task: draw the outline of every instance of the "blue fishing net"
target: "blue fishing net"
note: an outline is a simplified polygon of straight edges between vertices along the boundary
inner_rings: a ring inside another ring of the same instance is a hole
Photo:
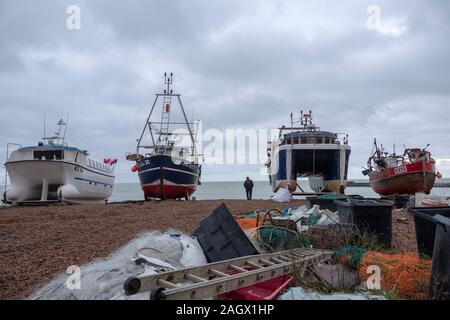
[[[263,226],[257,230],[256,235],[256,239],[264,245],[272,250],[281,249],[285,250],[300,247],[309,247],[310,245],[309,239],[304,235],[292,230],[286,228],[275,226]]]
[[[334,254],[335,256],[340,257],[349,255],[349,267],[354,268],[352,269],[357,269],[361,262],[365,253],[367,252],[367,249],[366,249],[351,245],[347,245],[345,246],[340,248],[335,251]]]

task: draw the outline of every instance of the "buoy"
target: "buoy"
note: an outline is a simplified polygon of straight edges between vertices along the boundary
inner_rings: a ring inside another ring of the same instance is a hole
[[[134,164],[131,168],[132,173],[133,172],[137,172],[138,170],[137,166],[135,165]]]
[[[438,171],[436,175],[438,179],[441,179],[442,178],[442,174],[439,172]]]

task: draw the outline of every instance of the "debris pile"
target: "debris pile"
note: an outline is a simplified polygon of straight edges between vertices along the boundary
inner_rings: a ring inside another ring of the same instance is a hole
[[[291,287],[287,292],[280,296],[280,300],[386,300],[386,298],[382,296],[378,295],[362,294],[347,294],[343,293],[325,294],[320,294],[316,292],[299,287]]]
[[[415,207],[449,207],[450,205],[450,197],[442,196],[436,196],[430,195],[423,193],[416,193],[412,198]]]
[[[363,288],[367,289],[366,282],[372,274],[370,266],[379,266],[381,273],[381,290],[390,296],[402,299],[427,299],[430,283],[431,259],[427,259],[414,252],[395,253],[394,249],[388,249],[390,241],[380,241],[380,235],[385,238],[390,234],[392,219],[390,217],[392,208],[388,201],[368,200],[354,196],[350,201],[343,198],[335,201],[340,209],[342,202],[355,203],[359,207],[352,211],[351,215],[362,214],[356,218],[376,219],[376,212],[381,212],[381,216],[386,217],[385,222],[376,221],[376,228],[371,225],[367,228],[363,223],[351,223],[357,219],[349,216],[349,209],[345,208],[346,219],[341,219],[339,212],[331,212],[328,208],[333,209],[332,201],[333,197],[325,197],[311,202],[316,204],[309,207],[288,207],[281,211],[273,210],[269,212],[257,211],[245,217],[237,217],[237,221],[243,229],[252,229],[250,234],[261,249],[271,252],[297,247],[310,247],[330,250],[334,252],[333,259],[325,263],[315,266],[311,272],[313,276],[308,283],[306,276],[298,284],[317,289],[317,279],[325,291],[342,290],[352,291]],[[407,224],[412,221],[410,217],[401,221]],[[324,208],[319,207],[319,203],[325,203]],[[371,207],[366,209],[367,203]],[[378,229],[378,224],[383,226]]]
[[[67,275],[61,275],[31,297],[35,299],[148,299],[149,295],[142,292],[151,290],[150,298],[178,295],[189,299],[213,297],[220,299],[275,299],[281,294],[280,299],[355,300],[385,299],[379,296],[372,296],[372,290],[400,299],[426,299],[429,294],[432,261],[412,252],[399,252],[380,246],[378,234],[369,232],[355,223],[340,223],[340,212],[334,212],[319,205],[290,207],[282,209],[257,210],[233,217],[225,205],[221,205],[202,221],[190,237],[173,230],[165,233],[153,232],[145,233],[106,259],[91,263],[81,268],[81,290],[67,289]],[[189,290],[188,286],[207,287],[210,281],[217,282],[224,281],[224,285],[214,284],[212,291]],[[222,290],[230,277],[239,277],[232,287],[227,284],[227,291]],[[274,272],[267,278],[261,277],[265,270],[272,268],[283,271]],[[374,276],[379,277],[380,288],[368,285]],[[311,263],[301,264],[312,256]],[[171,278],[159,279],[169,274]]]

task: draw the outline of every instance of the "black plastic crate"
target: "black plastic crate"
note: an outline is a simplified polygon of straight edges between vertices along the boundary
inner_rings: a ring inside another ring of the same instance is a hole
[[[237,223],[224,203],[222,205],[215,209],[212,214],[200,222],[199,227],[191,234],[197,238],[203,250],[208,262],[215,262],[251,255],[259,254],[256,248]]]
[[[393,202],[388,200],[372,199],[349,199],[345,200],[335,200],[338,209],[339,223],[354,224],[361,230],[376,234],[378,244],[385,247],[391,247],[392,231],[392,214]]]
[[[435,300],[450,300],[450,219],[439,214],[432,217],[436,225],[436,231],[432,265],[430,283],[429,298]]]
[[[337,204],[333,201],[337,200],[356,199],[363,199],[363,197],[359,195],[350,195],[346,196],[345,195],[341,196],[337,196],[336,198],[321,198],[317,196],[310,197],[306,197],[306,199],[310,202],[311,206],[318,205],[319,205],[320,209],[324,210],[327,209],[333,212],[337,212]]]
[[[412,207],[414,208],[409,208],[409,212],[413,214],[414,218],[416,235],[416,239],[418,247],[419,253],[424,254],[431,258],[433,255],[435,241],[436,225],[435,221],[433,219],[434,216],[438,214],[445,217],[450,218],[450,207],[430,207],[426,208],[422,207]]]

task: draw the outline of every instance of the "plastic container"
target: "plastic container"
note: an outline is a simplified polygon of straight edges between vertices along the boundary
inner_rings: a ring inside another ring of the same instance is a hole
[[[290,286],[293,281],[294,277],[290,275],[284,275],[259,283],[243,288],[237,289],[233,291],[223,294],[219,295],[219,299],[224,300],[275,300],[280,293],[284,290]]]
[[[387,247],[391,247],[392,231],[392,211],[393,203],[387,200],[373,199],[348,199],[346,200],[335,200],[338,209],[339,223],[354,224],[361,230],[376,234],[377,238],[377,243],[382,246]]]
[[[337,200],[356,199],[363,199],[363,197],[359,195],[341,195],[343,196],[338,196],[320,197],[316,196],[312,197],[306,197],[306,199],[310,202],[311,206],[318,205],[319,205],[320,209],[324,210],[327,209],[333,212],[337,212],[337,204],[333,201]]]
[[[255,255],[259,253],[253,244],[242,230],[229,211],[225,204],[223,204],[215,209],[212,214],[200,222],[199,226],[192,235],[196,237],[200,244],[209,263],[215,262],[251,255]]]
[[[436,224],[436,233],[433,256],[430,284],[429,298],[435,300],[450,300],[450,226],[450,219],[440,215],[435,215],[433,218]]]
[[[436,227],[436,223],[433,219],[433,216],[438,215],[438,214],[445,217],[450,218],[450,207],[415,207],[413,208],[409,208],[409,212],[413,214],[414,218],[416,234],[416,239],[418,247],[419,253],[424,254],[431,258],[433,257],[433,253],[435,241]]]

